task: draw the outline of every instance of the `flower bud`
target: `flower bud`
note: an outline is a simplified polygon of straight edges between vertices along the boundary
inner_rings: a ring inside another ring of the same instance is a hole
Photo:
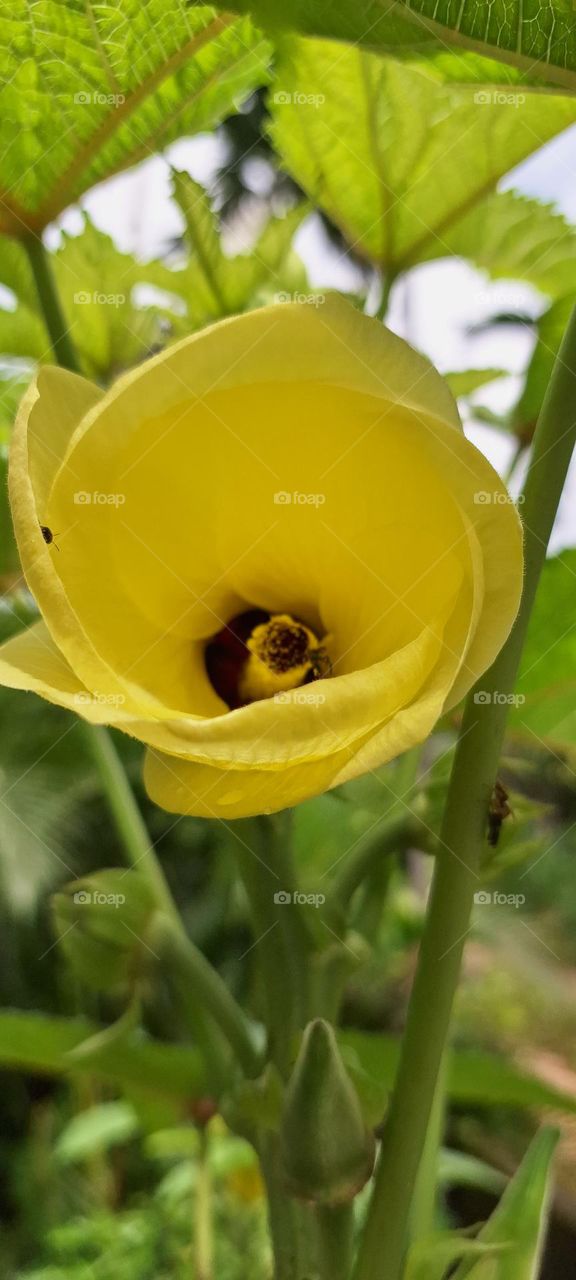
[[[371,1175],[374,1163],[375,1143],[373,1135],[366,1127],[356,1091],[347,1073],[332,1028],[319,1018],[307,1026],[286,1095],[281,1134],[284,1171],[289,1192],[296,1197],[318,1204],[337,1205],[353,1199]]]
[[[72,968],[81,980],[97,990],[130,988],[153,957],[146,943],[146,936],[157,907],[153,892],[146,880],[137,872],[111,868],[70,883],[53,897],[54,923],[61,947]]]

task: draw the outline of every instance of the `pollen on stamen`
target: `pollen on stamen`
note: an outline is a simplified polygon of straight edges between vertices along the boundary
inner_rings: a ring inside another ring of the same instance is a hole
[[[288,614],[271,615],[259,610],[250,610],[234,619],[207,644],[206,651],[206,668],[213,687],[231,709],[296,688],[311,681],[331,674],[331,667],[327,652],[313,631],[304,623]]]
[[[293,620],[287,615],[277,615],[268,622],[257,627],[248,641],[248,649],[274,673],[282,674],[299,667],[307,662],[312,640],[317,644],[312,632],[302,624]]]

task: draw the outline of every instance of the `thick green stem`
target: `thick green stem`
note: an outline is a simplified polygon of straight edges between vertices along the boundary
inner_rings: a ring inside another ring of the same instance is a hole
[[[157,920],[151,938],[151,945],[160,958],[164,969],[179,991],[190,997],[191,1001],[209,1014],[227,1039],[244,1071],[248,1076],[257,1077],[263,1066],[262,1058],[253,1040],[250,1025],[244,1013],[217,972],[181,930],[175,929],[173,921],[167,917],[160,915]]]
[[[404,1260],[408,1219],[440,1066],[448,1036],[451,1012],[485,840],[487,810],[495,779],[505,728],[507,705],[503,698],[476,705],[473,692],[468,696],[450,782],[426,924],[411,998],[400,1064],[389,1109],[367,1221],[355,1272],[355,1280],[400,1280]],[[522,509],[525,525],[525,581],[521,607],[510,636],[493,665],[476,686],[489,694],[513,692],[526,632],[549,539],[576,439],[576,309],[572,314],[547,393],[535,436]]]
[[[254,933],[253,949],[257,956],[268,1038],[268,1054],[285,1080],[289,1077],[293,1064],[296,1036],[308,1019],[311,1000],[310,940],[301,909],[293,897],[297,887],[290,846],[290,814],[282,814],[233,824],[230,829],[235,839],[237,860],[249,903]],[[290,1199],[286,1193],[279,1141],[275,1135],[267,1134],[259,1151],[267,1193],[270,1228],[274,1254],[274,1280],[308,1280],[311,1274],[311,1256],[313,1245],[309,1210]]]
[[[287,1079],[294,1056],[294,1040],[296,1032],[304,1026],[307,1019],[308,961],[310,942],[299,905],[294,900],[296,884],[291,858],[286,820],[288,815],[282,814],[234,824],[232,830],[235,838],[238,864],[250,906],[254,933],[254,949],[257,953],[262,981],[270,1054],[281,1074]]]
[[[301,1267],[302,1247],[303,1241],[299,1214],[303,1212],[287,1194],[282,1173],[279,1140],[273,1133],[268,1133],[263,1140],[260,1152],[261,1168],[266,1187],[269,1226],[274,1258],[274,1280],[306,1280],[306,1270]]]
[[[80,363],[68,330],[53,277],[50,260],[40,237],[30,234],[23,238],[22,242],[27,254],[34,278],[41,309],[50,338],[56,363],[74,372],[81,372]]]
[[[410,1240],[422,1239],[432,1234],[436,1226],[436,1217],[438,1198],[438,1180],[440,1153],[446,1113],[446,1093],[447,1055],[445,1055],[438,1077],[421,1161],[416,1182],[412,1206],[410,1226]]]
[[[318,1234],[319,1280],[348,1280],[351,1275],[354,1219],[352,1204],[336,1207],[318,1207],[315,1212]]]

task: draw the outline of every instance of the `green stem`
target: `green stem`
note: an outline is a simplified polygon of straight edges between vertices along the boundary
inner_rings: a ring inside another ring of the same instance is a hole
[[[451,1013],[485,840],[486,816],[504,736],[507,708],[504,699],[477,706],[473,691],[467,699],[450,782],[428,911],[411,998],[400,1063],[390,1104],[366,1225],[355,1272],[355,1280],[401,1280],[411,1204],[439,1071],[448,1036]],[[493,665],[476,687],[491,693],[512,694],[546,549],[576,440],[576,309],[572,314],[555,366],[535,435],[522,508],[525,525],[525,584],[520,609],[510,636]]]
[[[116,828],[131,865],[145,875],[154,889],[158,903],[172,919],[181,921],[163,873],[150,842],[147,830],[126,775],[124,768],[108,731],[102,727],[90,725],[82,721],[85,743],[97,769]]]
[[[352,896],[376,864],[393,853],[416,843],[423,830],[417,820],[405,812],[399,813],[394,805],[393,813],[385,815],[376,827],[369,830],[358,842],[352,851],[347,855],[340,871],[334,876],[327,900],[327,909],[336,917],[343,917]]]
[[[207,1126],[200,1128],[200,1146],[198,1164],[198,1174],[195,1189],[195,1208],[194,1273],[195,1280],[213,1280],[213,1239],[212,1216],[212,1194],[211,1175],[209,1163],[209,1140]]]
[[[279,1140],[277,1136],[270,1132],[265,1135],[260,1152],[261,1168],[266,1187],[269,1226],[274,1258],[274,1280],[305,1280],[306,1272],[300,1268],[301,1248],[301,1232],[298,1218],[299,1208],[287,1195],[282,1174]]]
[[[348,1280],[351,1275],[354,1219],[352,1205],[346,1205],[335,1207],[320,1206],[315,1211],[318,1233],[319,1274],[321,1280]]]
[[[507,467],[503,473],[503,477],[506,485],[510,485],[512,479],[519,463],[525,452],[527,446],[523,440],[518,440]]]
[[[393,285],[395,281],[395,277],[390,273],[383,273],[381,277],[381,294],[379,304],[374,317],[383,322],[385,321],[388,309],[390,296]]]
[[[56,363],[74,372],[81,373],[81,366],[73,343],[70,337],[53,276],[49,256],[40,237],[31,234],[24,237],[22,241],[33,274],[42,313],[50,338]]]
[[[260,962],[258,967],[262,980],[270,1055],[284,1078],[288,1077],[294,1057],[294,1037],[305,1023],[307,1016],[308,959],[310,944],[299,906],[293,901],[286,902],[281,899],[287,893],[293,898],[295,883],[284,814],[236,823],[230,828],[235,839],[238,864],[250,906],[254,935],[254,948]]]
[[[352,919],[352,927],[372,946],[376,945],[381,927],[386,902],[389,896],[397,861],[396,853],[390,853],[384,858],[380,859],[372,865],[362,886],[358,904]]]
[[[358,842],[346,857],[340,870],[334,875],[328,896],[327,908],[333,915],[335,922],[343,925],[350,899],[364,880],[370,878],[375,868],[379,868],[385,856],[415,844],[426,845],[429,833],[411,810],[410,803],[417,779],[421,750],[420,745],[409,750],[396,762],[392,784],[387,784],[391,797],[390,803],[377,825],[372,827]]]
[[[151,940],[152,949],[159,954],[165,971],[180,992],[195,1005],[199,1006],[211,1016],[231,1046],[246,1075],[254,1077],[259,1074],[263,1066],[262,1058],[253,1041],[250,1025],[244,1013],[217,972],[182,931],[174,928],[173,920],[160,914],[156,921]]]
[[[311,943],[300,907],[293,900],[296,883],[290,844],[290,814],[284,813],[233,824],[230,828],[235,840],[237,860],[250,908],[254,934],[253,948],[258,960],[268,1039],[268,1053],[284,1080],[288,1079],[293,1063],[297,1033],[306,1024],[311,1000]],[[263,1140],[260,1155],[267,1194],[270,1229],[274,1255],[274,1280],[307,1280],[311,1273],[310,1258],[312,1247],[308,1209],[293,1202],[286,1194],[279,1141],[275,1135],[269,1133]],[[283,901],[288,894],[292,901]]]
[[[447,1055],[445,1055],[439,1073],[427,1130],[426,1139],[414,1192],[410,1225],[410,1239],[414,1240],[426,1237],[432,1234],[436,1226],[436,1212],[438,1192],[439,1159],[445,1123],[446,1099]]]

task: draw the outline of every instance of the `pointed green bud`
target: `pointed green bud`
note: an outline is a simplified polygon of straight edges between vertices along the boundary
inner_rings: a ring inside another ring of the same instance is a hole
[[[61,947],[71,967],[81,980],[96,990],[129,990],[155,957],[145,940],[158,905],[148,883],[138,872],[112,869],[99,872],[70,883],[52,898],[55,927]]]
[[[292,1195],[316,1204],[337,1205],[353,1199],[371,1175],[375,1153],[375,1136],[366,1128],[357,1094],[344,1065],[333,1029],[323,1020],[317,1019],[307,1027],[287,1090],[281,1132],[283,1163],[287,1188]]]

